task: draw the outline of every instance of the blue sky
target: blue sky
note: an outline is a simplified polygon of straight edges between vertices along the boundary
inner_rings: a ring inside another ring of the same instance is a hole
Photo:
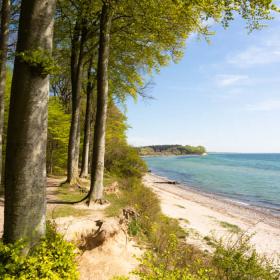
[[[128,140],[131,145],[177,144],[204,145],[208,151],[239,152],[280,152],[280,16],[276,17],[267,27],[259,31],[255,31],[249,35],[242,20],[235,20],[227,31],[217,25],[212,28],[216,31],[216,35],[212,36],[210,44],[193,36],[188,40],[184,58],[177,64],[172,64],[162,69],[160,73],[153,78],[154,85],[148,93],[156,99],[152,100],[140,100],[136,103],[130,99],[127,104],[128,123],[131,127],[128,132]]]

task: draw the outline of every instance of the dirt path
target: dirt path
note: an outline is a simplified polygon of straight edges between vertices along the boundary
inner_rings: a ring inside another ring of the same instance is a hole
[[[72,241],[79,245],[83,244],[84,250],[78,255],[77,260],[79,265],[80,277],[81,280],[110,280],[113,276],[122,275],[128,275],[138,264],[135,257],[140,256],[142,252],[135,242],[129,239],[119,222],[119,218],[107,218],[104,213],[105,206],[92,206],[89,208],[83,204],[76,204],[74,208],[87,211],[87,215],[79,217],[70,216],[58,218],[54,220],[57,226],[58,231],[62,233],[67,240]],[[48,178],[47,183],[47,196],[48,200],[57,200],[57,196],[59,185],[63,182],[64,178]],[[97,237],[100,221],[102,225],[101,231],[107,233],[105,241],[102,245],[96,244],[96,240],[91,237]],[[4,199],[0,197],[0,237],[3,232],[4,212]],[[56,207],[61,207],[61,204],[47,204],[48,211],[55,211]]]

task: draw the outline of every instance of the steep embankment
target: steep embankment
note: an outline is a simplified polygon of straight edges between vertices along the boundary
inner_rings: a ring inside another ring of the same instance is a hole
[[[108,206],[92,206],[88,207],[83,204],[71,205],[56,203],[54,201],[64,200],[72,201],[84,195],[79,190],[69,189],[59,186],[64,179],[48,178],[47,189],[48,200],[53,202],[48,204],[48,218],[55,222],[58,232],[62,233],[65,239],[76,244],[79,249],[77,252],[77,258],[81,280],[108,280],[117,275],[127,275],[138,265],[135,256],[140,256],[142,252],[135,242],[127,236],[127,226],[124,216],[116,217],[107,217],[104,210]],[[3,232],[4,210],[4,200],[0,199],[0,237]]]

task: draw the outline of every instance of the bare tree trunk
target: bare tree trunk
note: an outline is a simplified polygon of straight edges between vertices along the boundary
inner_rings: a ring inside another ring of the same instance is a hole
[[[72,40],[71,59],[71,74],[72,96],[72,114],[70,131],[68,149],[67,174],[67,181],[71,184],[75,184],[77,179],[79,176],[79,161],[80,131],[79,127],[80,113],[80,109],[81,97],[80,95],[82,87],[82,80],[84,57],[84,47],[86,32],[83,28],[82,29],[78,20],[75,27],[74,35]]]
[[[0,194],[2,191],[2,175],[3,169],[2,171],[3,159],[3,140],[4,120],[5,91],[6,87],[6,66],[7,58],[8,44],[9,32],[10,10],[10,0],[2,0],[1,14],[1,18],[0,49]]]
[[[23,61],[20,56],[16,56],[14,66],[9,114],[5,174],[5,200],[4,223],[4,232],[3,239],[5,243],[13,243],[20,239],[24,239],[27,243],[27,249],[45,236],[46,222],[46,155],[47,133],[47,117],[49,86],[49,76],[43,73],[40,65],[35,66]],[[22,0],[21,5],[17,46],[16,51],[19,54],[23,52],[32,53],[32,51],[39,50],[48,53],[52,50],[52,39],[55,5],[56,0]]]
[[[112,18],[112,9],[110,3],[104,1],[103,4],[101,17],[100,24],[100,31],[99,46],[98,57],[97,80],[97,107],[95,124],[94,133],[94,139],[92,160],[91,173],[91,185],[87,202],[89,205],[91,201],[102,201],[103,195],[103,181],[104,167],[105,145],[106,118],[107,116],[108,92],[108,67],[110,47],[110,34]]]
[[[86,108],[85,120],[84,129],[84,139],[83,144],[82,161],[80,177],[86,177],[88,176],[89,166],[89,155],[90,141],[91,121],[92,110],[91,109],[92,105],[93,91],[94,88],[92,78],[93,78],[91,73],[92,71],[92,58],[91,60],[88,67],[87,80],[87,84],[86,95],[87,93]]]

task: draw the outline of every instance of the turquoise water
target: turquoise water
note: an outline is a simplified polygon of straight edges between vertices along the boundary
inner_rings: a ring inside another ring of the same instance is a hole
[[[148,165],[150,170],[154,173],[187,185],[201,191],[218,194],[253,205],[269,208],[280,213],[280,154],[246,154],[214,153],[206,156],[190,156],[146,157],[144,158]]]

